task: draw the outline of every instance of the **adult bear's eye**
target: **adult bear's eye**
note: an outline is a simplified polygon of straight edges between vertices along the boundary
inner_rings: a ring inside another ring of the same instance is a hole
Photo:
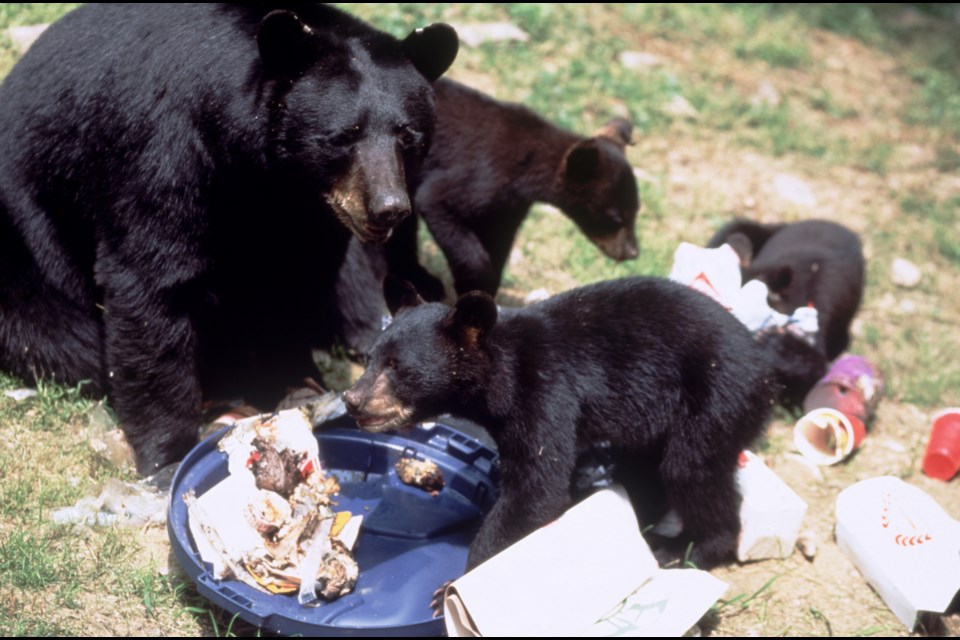
[[[328,143],[334,146],[344,147],[353,145],[361,138],[361,128],[359,125],[355,125],[344,130],[328,138]]]
[[[396,134],[401,146],[405,148],[413,148],[422,144],[423,137],[422,133],[413,129],[408,125],[404,124],[397,127]]]

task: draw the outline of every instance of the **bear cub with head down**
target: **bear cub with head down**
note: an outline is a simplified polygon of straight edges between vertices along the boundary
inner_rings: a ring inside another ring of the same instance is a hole
[[[624,153],[632,134],[632,123],[622,118],[614,118],[591,137],[580,136],[556,126],[520,104],[500,102],[476,90],[445,78],[433,83],[437,101],[437,126],[434,143],[425,161],[414,199],[414,211],[423,218],[447,260],[458,295],[477,289],[496,294],[517,232],[535,201],[545,202],[560,208],[605,255],[617,261],[637,258],[638,252],[634,226],[640,204],[634,172]],[[425,299],[436,301],[444,298],[443,284],[419,265],[417,258],[416,218],[405,221],[386,245],[390,272],[411,282]]]
[[[691,560],[701,567],[713,566],[734,554],[740,529],[740,499],[735,478],[739,454],[763,431],[776,390],[767,353],[738,321],[713,300],[681,285],[657,278],[629,278],[574,289],[527,308],[500,312],[490,295],[476,291],[461,297],[454,307],[421,301],[411,286],[388,278],[384,291],[395,319],[375,344],[365,373],[343,397],[350,412],[365,431],[397,430],[445,412],[484,424],[499,447],[501,496],[483,523],[468,555],[468,569],[475,566],[562,514],[573,503],[573,483],[578,455],[597,445],[609,446],[616,465],[615,478],[623,482],[635,503],[647,501],[646,493],[662,492],[664,506],[674,508],[683,520],[682,543],[694,542]]]
[[[829,362],[838,357],[848,346],[850,325],[863,296],[865,263],[860,239],[854,232],[840,224],[825,220],[809,220],[788,224],[765,224],[739,218],[725,225],[708,241],[708,246],[717,247],[725,243],[731,244],[740,256],[743,281],[758,279],[764,282],[770,291],[768,303],[777,311],[790,315],[799,307],[812,306],[817,310],[819,331],[812,347],[787,332],[761,335],[761,340],[776,354],[780,381],[784,387],[782,399],[786,406],[795,408],[800,406],[805,395],[825,373]]]

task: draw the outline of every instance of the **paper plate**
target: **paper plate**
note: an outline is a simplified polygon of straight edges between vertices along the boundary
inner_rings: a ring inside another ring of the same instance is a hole
[[[172,483],[168,527],[172,547],[185,572],[196,582],[199,593],[220,607],[272,633],[341,636],[378,635],[441,635],[444,630],[442,618],[435,618],[429,605],[433,592],[446,582],[460,577],[465,569],[468,549],[479,523],[497,497],[491,474],[497,453],[478,440],[440,422],[428,430],[421,425],[403,434],[372,434],[359,431],[349,418],[336,421],[337,426],[317,433],[323,466],[338,478],[341,488],[337,509],[365,516],[354,554],[361,572],[353,593],[317,607],[301,607],[294,595],[269,595],[234,580],[216,581],[200,558],[190,534],[183,494],[193,488],[199,496],[227,476],[226,456],[215,448],[226,429],[198,445],[183,461]],[[393,467],[402,455],[435,461],[444,473],[445,485],[437,496],[401,483]]]

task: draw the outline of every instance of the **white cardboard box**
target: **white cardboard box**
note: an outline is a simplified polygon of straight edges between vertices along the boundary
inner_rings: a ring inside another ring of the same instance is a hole
[[[925,492],[894,477],[879,477],[862,481],[847,488],[838,496],[836,508],[837,522],[835,532],[837,543],[899,619],[911,632],[916,625],[918,614],[923,611],[943,613],[960,589],[960,522],[953,519]]]
[[[448,635],[460,637],[479,636],[680,635],[687,631],[728,587],[702,570],[661,570],[640,533],[629,498],[621,487],[615,487],[598,492],[569,510],[564,516],[532,533],[450,585],[445,592],[444,611]]]

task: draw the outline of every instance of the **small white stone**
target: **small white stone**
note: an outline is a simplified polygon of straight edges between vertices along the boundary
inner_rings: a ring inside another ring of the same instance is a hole
[[[546,288],[539,288],[530,292],[525,296],[524,301],[525,304],[530,304],[548,299],[550,295]]]
[[[662,65],[664,61],[658,56],[651,53],[639,51],[623,51],[619,56],[619,61],[625,68],[633,70],[642,70]]]
[[[37,390],[26,388],[19,388],[21,389],[8,390],[4,392],[4,396],[12,399],[18,402],[37,395]]]
[[[26,52],[35,41],[47,28],[49,24],[38,24],[40,25],[18,26],[10,27],[6,30],[6,34],[13,43],[16,49],[21,55]]]
[[[916,286],[921,280],[922,274],[919,268],[911,262],[902,258],[895,258],[892,264],[892,281],[895,285],[906,288],[911,288]]]
[[[684,97],[678,94],[673,97],[670,101],[663,106],[663,111],[667,114],[677,118],[696,119],[699,117],[699,113],[695,107]]]
[[[784,199],[794,204],[810,207],[816,207],[817,201],[809,185],[804,181],[788,174],[777,174],[774,179],[774,186],[779,196]]]
[[[810,530],[806,530],[799,533],[796,542],[796,546],[807,560],[812,561],[816,555],[817,551],[817,538],[815,533]]]
[[[514,24],[506,22],[496,22],[494,23],[466,23],[453,25],[461,41],[468,46],[474,47],[486,42],[517,41],[529,41],[529,35]]]

